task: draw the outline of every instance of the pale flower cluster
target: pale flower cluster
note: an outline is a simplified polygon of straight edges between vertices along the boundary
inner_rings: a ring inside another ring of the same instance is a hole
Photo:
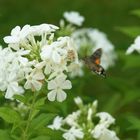
[[[131,46],[127,49],[126,53],[127,55],[132,53],[134,51],[138,51],[136,52],[140,53],[140,36],[137,36],[135,40],[134,39],[134,43],[130,45]]]
[[[109,113],[105,112],[101,112],[97,113],[97,101],[94,101],[92,104],[84,105],[83,102],[80,97],[74,98],[75,102],[79,108],[80,109],[76,111],[71,114],[70,114],[64,118],[58,116],[53,120],[53,124],[49,125],[48,127],[54,130],[59,130],[63,132],[63,138],[67,140],[73,140],[86,139],[105,140],[119,140],[119,139],[116,135],[115,131],[109,129],[110,126],[115,123],[115,120]],[[97,122],[94,122],[95,118],[99,118],[98,124]]]
[[[72,87],[71,81],[67,79],[67,72],[70,72],[67,68],[74,64],[78,64],[78,56],[76,51],[75,46],[71,38],[67,36],[56,38],[55,36],[55,32],[59,27],[49,24],[42,24],[40,25],[31,26],[26,24],[22,29],[20,26],[16,26],[11,32],[11,35],[4,37],[4,41],[8,44],[8,47],[4,49],[0,48],[0,90],[5,93],[5,98],[12,99],[14,94],[23,94],[27,90],[37,91],[41,90],[41,89],[44,84],[48,84],[48,88],[49,92],[47,96],[50,101],[56,100],[61,102],[65,100],[67,95],[64,90],[67,89],[71,89]]]

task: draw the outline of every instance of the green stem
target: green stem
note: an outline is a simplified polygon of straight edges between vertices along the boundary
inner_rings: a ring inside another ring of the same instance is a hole
[[[35,93],[34,91],[34,97],[33,95],[32,104],[31,102],[29,113],[26,126],[25,125],[25,129],[22,136],[22,140],[28,140],[29,136],[28,132],[29,130],[30,125],[33,118],[34,107],[37,95],[36,91]]]

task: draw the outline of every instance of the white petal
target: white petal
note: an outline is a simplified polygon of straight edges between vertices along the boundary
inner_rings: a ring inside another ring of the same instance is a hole
[[[48,65],[46,65],[45,68],[44,73],[47,75],[51,73],[51,67]]]
[[[74,135],[76,135],[74,136],[80,139],[82,139],[84,135],[84,133],[79,129],[72,128],[74,129],[72,130]]]
[[[20,34],[21,34],[23,38],[25,37],[30,33],[31,29],[30,25],[25,25],[22,29]]]
[[[56,63],[60,63],[61,59],[59,54],[55,51],[54,50],[52,57],[53,61]]]
[[[48,79],[49,80],[53,79],[54,78],[58,75],[58,72],[56,71],[52,73],[51,73]]]
[[[48,82],[48,88],[49,90],[56,89],[57,88],[57,84],[54,79]]]
[[[18,83],[17,82],[13,82],[11,83],[10,84],[10,85],[14,92],[17,93],[19,89],[18,87]]]
[[[34,80],[35,81],[32,81],[33,88],[34,88],[38,91],[41,89],[42,85],[42,83],[38,81]]]
[[[104,129],[100,138],[100,140],[119,140],[119,138],[117,137],[115,132],[107,129]]]
[[[71,134],[67,132],[63,134],[63,138],[66,140],[76,140],[76,138]]]
[[[56,26],[51,24],[48,24],[51,28],[56,30],[60,28]]]
[[[23,87],[19,86],[18,89],[18,95],[20,92],[20,94],[24,93],[24,91]]]
[[[35,67],[38,69],[43,69],[43,68],[46,64],[46,62],[44,61],[41,62],[36,64]]]
[[[105,112],[100,112],[95,115],[100,118],[99,124],[100,123],[101,124],[105,124],[103,125],[107,128],[112,124],[116,121],[115,120],[109,113]]]
[[[42,52],[40,53],[42,61],[43,60],[45,60],[50,58],[52,52],[52,48],[48,47],[50,46],[44,46],[46,47],[42,48]]]
[[[57,95],[57,101],[61,102],[65,100],[67,96],[67,94],[62,90],[58,90]]]
[[[48,100],[53,101],[55,101],[56,95],[56,93],[57,95],[56,90],[53,90],[49,92],[47,96],[48,98]]]
[[[72,85],[70,81],[68,80],[67,80],[63,83],[62,84],[61,88],[64,89],[71,89],[72,87]]]
[[[14,36],[7,36],[5,37],[4,38],[4,42],[9,44],[10,43],[18,43],[19,42],[19,38]]]
[[[12,71],[8,76],[7,74],[7,78],[9,82],[14,81],[15,81],[17,77],[16,73],[12,73]]]
[[[39,80],[43,80],[45,77],[42,71],[43,70],[38,70],[40,71],[36,71],[36,72],[33,76],[34,79]]]
[[[24,65],[25,64],[28,62],[28,59],[23,57],[19,57],[18,59],[20,63]]]
[[[12,29],[11,34],[13,36],[18,35],[21,29],[20,26],[16,26],[16,27]]]
[[[62,117],[56,116],[53,121],[53,124],[52,125],[48,125],[48,127],[54,130],[59,130],[61,127],[63,119]]]
[[[14,94],[14,93],[11,87],[8,87],[6,93],[5,94],[5,98],[8,99],[12,99],[12,98]]]
[[[57,83],[61,84],[60,85],[66,81],[64,80],[68,77],[64,74],[62,73],[56,77]]]
[[[134,50],[134,48],[135,50],[134,45],[132,45],[127,49],[126,54],[131,54]]]
[[[31,81],[27,80],[25,84],[24,83],[24,88],[27,89],[31,89]]]

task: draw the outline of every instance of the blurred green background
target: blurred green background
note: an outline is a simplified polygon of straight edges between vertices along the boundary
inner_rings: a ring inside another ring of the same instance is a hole
[[[46,22],[58,25],[60,18],[62,18],[62,15],[64,11],[69,11],[74,10],[79,11],[84,17],[85,15],[86,22],[85,20],[84,26],[90,27],[94,27],[98,28],[107,33],[109,37],[116,46],[117,47],[124,48],[132,41],[128,38],[127,38],[120,33],[115,30],[118,26],[136,25],[140,25],[140,20],[130,14],[130,11],[136,9],[140,7],[140,1],[138,0],[0,0],[0,33],[0,42],[2,42],[2,38],[6,35],[9,34],[10,30],[17,25],[19,25],[32,24],[30,25],[38,24]]]
[[[3,41],[3,37],[10,34],[11,29],[17,25],[22,25],[28,24],[35,25],[33,24],[49,23],[59,25],[59,20],[62,18],[63,12],[72,10],[80,12],[85,18],[84,27],[92,27],[97,28],[106,33],[108,37],[116,47],[116,51],[118,55],[118,59],[115,66],[107,71],[108,76],[106,80],[94,75],[87,70],[85,77],[74,79],[73,82],[73,90],[69,92],[69,97],[62,105],[58,103],[51,103],[48,105],[51,109],[51,106],[56,106],[60,113],[66,115],[67,113],[72,111],[75,107],[70,105],[73,101],[73,97],[79,96],[83,97],[85,102],[91,102],[95,99],[99,99],[99,111],[107,111],[111,113],[116,119],[117,125],[118,127],[116,131],[118,132],[119,136],[122,140],[140,140],[140,112],[139,108],[140,104],[140,63],[140,56],[135,53],[129,56],[125,56],[125,51],[132,42],[133,42],[134,38],[129,37],[118,31],[118,27],[129,26],[140,26],[140,19],[137,17],[131,14],[131,11],[140,8],[140,0],[69,0],[5,0],[0,0],[0,43],[4,45]]]

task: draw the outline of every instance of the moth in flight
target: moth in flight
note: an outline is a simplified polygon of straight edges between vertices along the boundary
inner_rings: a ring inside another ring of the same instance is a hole
[[[105,78],[106,77],[106,73],[104,69],[100,64],[102,53],[102,49],[101,48],[97,49],[91,56],[86,57],[82,59],[87,67],[98,75],[99,75]]]

